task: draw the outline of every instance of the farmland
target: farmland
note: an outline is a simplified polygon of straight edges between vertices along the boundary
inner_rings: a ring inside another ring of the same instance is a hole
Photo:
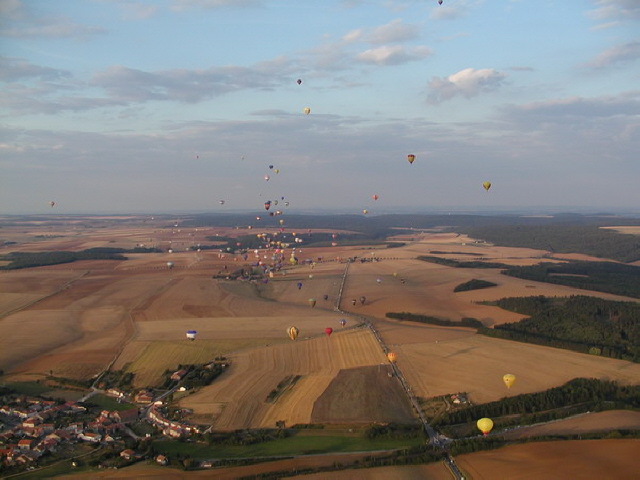
[[[228,274],[266,259],[267,250],[242,255],[212,249],[192,250],[193,245],[214,245],[208,238],[247,235],[247,228],[223,227],[175,228],[162,221],[133,221],[123,225],[117,219],[85,219],[107,225],[102,228],[84,228],[77,223],[49,228],[47,224],[2,228],[3,238],[17,242],[3,248],[28,252],[113,246],[130,249],[140,245],[158,247],[160,252],[129,254],[125,260],[93,260],[0,272],[0,367],[4,372],[3,381],[44,381],[51,376],[89,382],[107,368],[132,373],[135,389],[161,386],[164,372],[176,370],[179,365],[202,365],[224,355],[230,366],[210,385],[182,393],[174,406],[191,411],[189,421],[220,431],[306,424],[337,424],[366,425],[373,422],[416,423],[417,417],[387,360],[385,348],[397,354],[396,364],[415,396],[424,399],[464,392],[474,404],[496,401],[507,395],[536,392],[557,386],[577,377],[595,377],[634,386],[640,383],[640,365],[630,362],[483,336],[469,328],[437,326],[387,319],[386,312],[407,312],[457,321],[470,316],[489,326],[520,320],[524,316],[481,303],[507,297],[589,295],[616,301],[638,301],[632,298],[504,276],[498,269],[455,268],[421,261],[416,257],[427,254],[460,259],[478,258],[516,265],[532,265],[549,259],[545,252],[527,248],[494,246],[451,232],[423,230],[392,237],[405,245],[390,249],[380,245],[309,247],[297,251],[298,265],[287,264],[267,280],[233,280]],[[497,284],[489,288],[454,293],[455,287],[474,278]],[[488,459],[467,465],[477,479],[494,467]],[[508,392],[502,382],[503,373],[514,373],[519,380]],[[586,419],[575,419],[574,431],[597,431]],[[269,397],[287,377],[298,379],[270,401]],[[638,416],[630,416],[620,424],[628,428],[640,428]],[[293,342],[285,331],[294,324],[301,332]],[[195,341],[186,340],[186,330],[198,331]],[[620,459],[621,472],[631,465]],[[299,234],[303,241],[313,233]]]

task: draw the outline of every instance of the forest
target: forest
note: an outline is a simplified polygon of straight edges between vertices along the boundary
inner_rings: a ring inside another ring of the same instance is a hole
[[[453,291],[458,292],[475,290],[497,286],[497,284],[493,282],[487,281],[480,279],[473,279],[466,282],[460,284],[455,287]]]
[[[503,274],[524,279],[570,286],[583,289],[603,292],[632,297],[640,299],[640,267],[611,262],[599,262],[575,261],[564,263],[551,263],[547,262],[536,265],[526,266],[512,266],[502,271]]]
[[[496,428],[512,425],[522,425],[548,421],[566,417],[585,412],[618,409],[635,409],[640,408],[640,386],[623,386],[611,381],[596,379],[576,378],[560,386],[545,391],[506,397],[501,400],[448,412],[433,420],[432,424],[437,428],[452,425],[468,423],[474,423],[479,419],[485,417],[493,419]]]
[[[561,348],[640,363],[640,304],[629,302],[616,302],[588,296],[575,296],[560,298],[552,298],[541,296],[504,298],[494,302],[484,303],[529,316],[517,322],[496,325],[492,328],[479,328],[478,333],[494,337]]]
[[[602,229],[597,226],[573,225],[496,225],[492,226],[480,226],[463,229],[464,233],[473,238],[485,240],[499,246],[516,247],[524,247],[542,250],[552,253],[581,253],[601,258],[606,258],[628,263],[640,260],[640,236],[620,233],[609,229]]]

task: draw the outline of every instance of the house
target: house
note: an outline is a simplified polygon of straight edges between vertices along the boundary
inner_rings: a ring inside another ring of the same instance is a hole
[[[115,421],[121,423],[130,423],[134,422],[138,420],[138,408],[132,408],[127,410],[117,411],[111,412],[109,416]]]
[[[127,460],[131,460],[133,457],[134,459],[136,455],[135,451],[134,451],[130,449],[126,449],[120,452],[120,456],[126,459]]]
[[[88,432],[83,432],[77,435],[79,439],[93,443],[98,443],[102,439],[102,435],[98,433]]]
[[[36,439],[32,438],[24,438],[18,441],[18,449],[22,451],[26,451],[30,450],[34,447],[36,443]]]
[[[172,374],[170,378],[173,381],[178,381],[182,379],[188,372],[186,369],[180,369]]]
[[[145,390],[141,390],[141,391],[137,393],[134,399],[136,403],[148,404],[152,402],[153,401],[153,397],[151,393]]]

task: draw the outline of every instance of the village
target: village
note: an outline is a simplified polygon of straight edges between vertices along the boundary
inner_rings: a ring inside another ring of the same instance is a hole
[[[56,462],[69,461],[73,468],[79,463],[78,459],[87,457],[100,468],[119,468],[143,459],[153,459],[158,465],[169,465],[169,459],[163,455],[151,455],[148,440],[157,435],[153,433],[136,434],[131,426],[145,424],[152,426],[156,433],[174,439],[179,439],[201,433],[200,429],[193,425],[167,418],[165,403],[161,400],[174,391],[186,389],[176,383],[171,389],[158,395],[146,389],[140,390],[133,395],[117,388],[102,390],[95,389],[83,398],[87,400],[86,406],[80,401],[67,401],[46,399],[40,396],[5,393],[0,398],[0,473],[15,473],[25,470],[30,470]],[[114,399],[124,406],[131,404],[136,406],[120,410],[110,410],[91,407],[90,397],[97,394],[103,394]],[[172,381],[179,382],[188,373],[188,369],[181,369],[171,375]],[[104,450],[102,455],[95,454],[96,450]]]

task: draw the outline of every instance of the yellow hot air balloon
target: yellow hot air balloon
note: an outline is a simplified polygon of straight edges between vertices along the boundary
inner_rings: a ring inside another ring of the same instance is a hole
[[[487,181],[486,181],[482,183],[483,187],[488,192],[491,187],[491,182]]]
[[[368,214],[368,210],[366,209],[364,209],[362,210],[363,214]]]
[[[484,436],[487,436],[490,431],[492,430],[493,426],[493,421],[489,418],[482,418],[477,421],[477,428],[482,432]]]
[[[397,357],[396,353],[393,352],[389,352],[387,355],[388,360],[392,363],[393,363],[396,361]]]
[[[297,337],[299,333],[299,329],[297,327],[293,326],[292,326],[287,329],[287,332],[291,340],[296,340]]]
[[[314,298],[310,298],[308,301],[311,307],[315,307],[316,304],[316,300]]]
[[[415,155],[413,154],[409,154],[408,156],[407,154],[407,159],[411,165],[413,163],[415,159]]]
[[[312,110],[308,107],[304,107],[306,108],[303,108],[303,113],[307,115],[309,115],[311,111]]]
[[[511,388],[511,387],[514,383],[516,379],[516,376],[512,374],[505,374],[503,377],[503,381],[507,387],[507,388]]]

